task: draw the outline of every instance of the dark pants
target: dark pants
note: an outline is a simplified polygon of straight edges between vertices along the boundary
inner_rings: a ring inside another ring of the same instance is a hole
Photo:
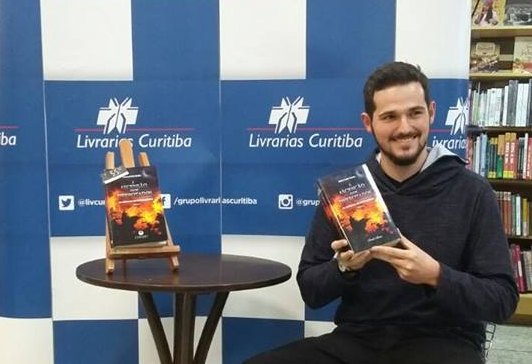
[[[387,364],[394,363],[417,364],[479,364],[483,362],[481,354],[472,343],[455,335],[424,330],[420,331],[410,331],[395,327],[383,327],[375,329],[361,331],[348,328],[338,328],[331,333],[319,337],[309,338],[286,345],[274,350],[263,353],[244,362],[246,364]]]

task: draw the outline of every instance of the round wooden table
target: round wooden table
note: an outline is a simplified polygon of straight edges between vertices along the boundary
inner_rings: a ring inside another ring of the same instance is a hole
[[[147,314],[147,317],[161,363],[166,364],[201,364],[205,362],[212,339],[230,291],[245,290],[275,285],[288,280],[291,275],[291,270],[287,265],[274,261],[245,256],[209,254],[180,254],[178,272],[172,272],[165,259],[153,259],[117,261],[114,273],[107,275],[105,271],[105,259],[90,261],[79,266],[76,271],[76,275],[80,280],[93,285],[117,289],[137,291]],[[174,334],[173,359],[151,292],[156,291],[174,292],[175,296],[174,303]],[[216,297],[202,332],[195,355],[193,345],[196,295],[214,293]]]

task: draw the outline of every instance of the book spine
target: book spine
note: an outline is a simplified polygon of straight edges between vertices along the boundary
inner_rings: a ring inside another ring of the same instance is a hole
[[[508,113],[508,107],[509,87],[508,85],[504,87],[503,97],[502,116],[501,126],[505,126],[507,125]]]
[[[532,138],[530,137],[528,138],[527,151],[527,165],[526,179],[531,179],[532,175],[531,170],[532,172]]]
[[[523,153],[522,172],[522,178],[525,179],[528,173],[528,138],[529,140],[528,133],[527,134],[526,132],[523,138]]]
[[[514,198],[515,207],[514,205],[515,215],[515,236],[521,236],[521,223],[522,225],[521,216],[521,197],[519,194],[515,194],[515,200]]]
[[[509,148],[510,152],[509,161],[509,173],[508,178],[511,179],[515,179],[516,175],[516,172],[515,174],[517,164],[516,161],[516,133],[510,133],[510,139]]]
[[[506,207],[507,221],[508,227],[507,225],[508,232],[507,234],[511,236],[512,234],[513,219],[512,208],[512,196],[510,192],[504,192],[506,193],[505,198],[506,196]]]
[[[500,178],[501,179],[503,178],[504,164],[504,134],[499,134],[497,140],[497,159],[496,174],[496,178]]]
[[[523,251],[524,269],[525,281],[527,289],[527,291],[531,291],[532,289],[532,251],[528,250],[527,251]]]

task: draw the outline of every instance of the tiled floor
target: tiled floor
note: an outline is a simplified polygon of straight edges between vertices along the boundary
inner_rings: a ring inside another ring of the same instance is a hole
[[[498,325],[496,329],[495,335],[491,349],[488,356],[487,364],[532,364],[532,327],[512,326],[508,326]]]

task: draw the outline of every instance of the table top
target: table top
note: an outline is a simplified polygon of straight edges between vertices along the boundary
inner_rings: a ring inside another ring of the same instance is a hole
[[[271,286],[288,280],[291,275],[291,269],[286,265],[275,261],[252,257],[222,254],[205,254],[181,253],[179,257],[179,266],[176,272],[171,271],[167,258],[149,259],[138,259],[116,260],[114,273],[107,275],[105,271],[105,259],[94,260],[78,266],[76,270],[76,275],[80,280],[93,285],[126,290],[143,291],[164,291],[182,293],[205,293],[226,292]]]

